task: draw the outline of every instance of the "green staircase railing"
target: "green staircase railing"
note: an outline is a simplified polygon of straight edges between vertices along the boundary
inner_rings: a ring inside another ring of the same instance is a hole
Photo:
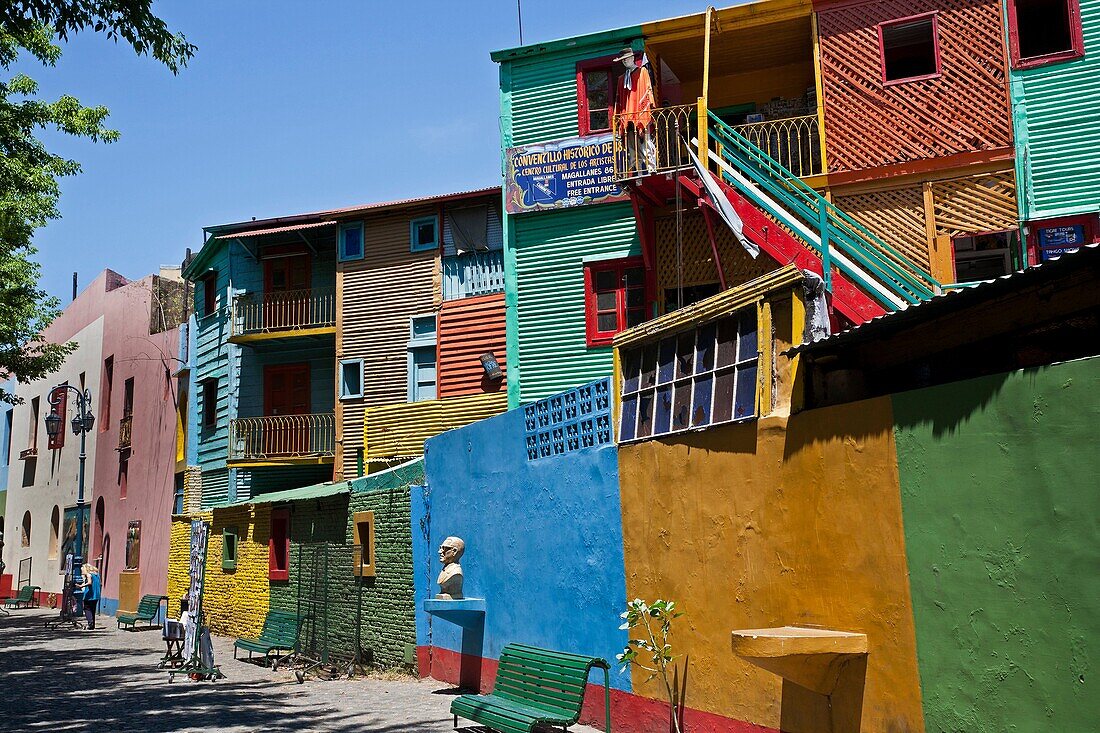
[[[801,222],[806,230],[819,235],[817,241],[795,226],[795,235],[822,260],[826,288],[831,289],[831,271],[834,266],[867,291],[869,295],[889,310],[895,310],[898,304],[885,297],[875,288],[875,283],[905,303],[914,304],[930,298],[940,290],[940,284],[928,273],[806,184],[802,180],[710,112],[709,136],[711,152],[744,178],[740,179],[721,170],[722,179],[781,222],[785,213]],[[775,211],[772,201],[781,206],[784,211]],[[761,192],[772,198],[771,203],[760,196]]]

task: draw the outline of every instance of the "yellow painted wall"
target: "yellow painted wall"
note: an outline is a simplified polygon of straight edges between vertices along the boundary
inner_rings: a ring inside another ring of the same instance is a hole
[[[792,625],[815,625],[866,633],[870,648],[862,710],[863,733],[923,731],[923,724],[890,403],[881,399],[708,430],[679,437],[621,446],[620,462],[627,598],[674,598],[685,612],[673,645],[692,659],[687,706],[782,730],[817,731],[828,718],[826,698],[803,691],[732,654],[731,630]],[[637,669],[632,679],[635,691],[657,700],[664,694]]]
[[[795,98],[802,97],[808,88],[814,85],[814,67],[807,48],[807,61],[727,75],[712,75],[709,90],[709,106],[713,109],[751,102],[763,105],[776,97]],[[682,81],[681,92],[683,103],[689,103],[702,94],[701,80],[687,79]]]
[[[260,632],[269,607],[270,589],[268,578],[268,546],[270,527],[270,504],[248,507],[233,507],[205,513],[200,518],[212,522],[206,562],[206,585],[203,597],[204,618],[214,634],[255,638]],[[180,599],[188,587],[188,562],[190,518],[182,517],[173,520],[169,566],[168,593],[170,597],[170,614],[178,614]],[[239,534],[237,563],[235,571],[222,570],[222,531],[227,526],[236,526]]]

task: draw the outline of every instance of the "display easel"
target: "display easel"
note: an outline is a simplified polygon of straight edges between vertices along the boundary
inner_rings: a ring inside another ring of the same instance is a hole
[[[73,587],[73,574],[69,566],[65,576],[59,616],[51,620],[47,620],[44,625],[45,628],[56,628],[66,625],[76,629],[84,629],[85,625],[81,613],[82,609],[75,595]]]
[[[192,525],[190,549],[190,574],[191,582],[188,594],[188,609],[191,615],[187,628],[183,652],[187,659],[180,667],[169,671],[169,682],[173,680],[174,676],[182,674],[196,680],[207,680],[214,681],[225,677],[219,666],[214,664],[212,643],[210,643],[209,630],[204,628],[202,603],[205,577],[205,565],[210,529],[210,525],[200,520],[193,520]]]

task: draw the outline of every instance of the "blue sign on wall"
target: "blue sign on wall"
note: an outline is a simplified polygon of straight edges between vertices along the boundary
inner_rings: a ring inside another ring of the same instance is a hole
[[[550,209],[566,208],[594,203],[627,200],[627,196],[614,180],[613,134],[606,133],[507,149],[506,210],[511,214]]]
[[[1046,261],[1063,254],[1075,252],[1085,241],[1084,225],[1077,225],[1046,227],[1040,228],[1038,232],[1041,260]]]

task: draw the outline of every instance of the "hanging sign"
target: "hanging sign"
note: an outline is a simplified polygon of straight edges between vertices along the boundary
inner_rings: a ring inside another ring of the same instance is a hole
[[[1076,252],[1079,247],[1084,244],[1085,236],[1083,224],[1065,226],[1043,227],[1038,229],[1039,242],[1042,262],[1064,254]]]
[[[197,641],[197,620],[199,615],[204,583],[206,553],[209,530],[210,525],[200,520],[192,520],[191,525],[189,569],[190,584],[187,596],[189,613],[185,621],[185,649],[188,653],[196,649],[195,645]]]
[[[511,214],[575,207],[595,203],[629,200],[627,196],[615,182],[614,167],[613,137],[611,132],[507,149],[506,196],[506,210]]]

